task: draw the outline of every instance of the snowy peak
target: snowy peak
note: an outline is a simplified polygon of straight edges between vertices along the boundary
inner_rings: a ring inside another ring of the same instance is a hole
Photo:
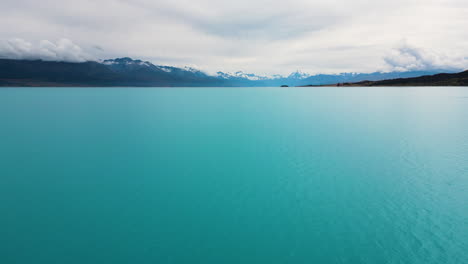
[[[201,74],[199,73],[205,74],[200,70],[192,67],[186,66],[182,69],[185,71],[197,74]]]
[[[299,79],[297,80],[305,79],[311,76],[310,74],[306,73],[303,72],[298,70],[299,71],[296,71],[290,74],[287,78],[292,79]]]
[[[147,61],[138,60],[134,60],[128,57],[125,57],[121,58],[111,59],[105,60],[101,63],[107,65],[125,65],[144,66],[148,66],[146,67],[154,66],[153,64]]]
[[[158,71],[168,73],[177,73],[175,72],[181,73],[181,72],[198,75],[204,75],[204,73],[197,69],[190,67],[179,68],[170,66],[156,65],[152,64],[151,62],[139,60],[134,60],[128,57],[124,57],[122,58],[110,59],[102,61],[101,63],[110,67],[115,70],[141,70]]]
[[[245,73],[241,71],[238,71],[234,73],[235,76],[240,78],[244,78],[250,80],[264,80],[268,79],[268,77],[256,75],[251,73]]]
[[[218,78],[227,79],[245,79],[253,81],[263,80],[267,80],[271,78],[264,76],[262,76],[250,73],[245,73],[242,71],[238,71],[234,73],[231,73],[217,72],[217,76]]]
[[[225,73],[220,71],[216,73],[215,77],[217,77],[223,79],[229,79],[233,77],[231,74],[227,73]]]

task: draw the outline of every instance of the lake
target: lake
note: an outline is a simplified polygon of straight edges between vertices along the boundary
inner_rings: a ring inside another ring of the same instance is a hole
[[[413,264],[468,263],[468,87],[366,87],[324,87],[320,88],[1,88],[0,96],[0,262],[5,264],[58,263],[62,264],[127,263],[201,263],[205,264],[234,263],[409,263]]]

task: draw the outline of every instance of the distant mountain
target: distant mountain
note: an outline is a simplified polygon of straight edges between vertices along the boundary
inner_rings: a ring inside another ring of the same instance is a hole
[[[241,80],[258,81],[262,81],[272,79],[270,78],[265,76],[261,76],[254,74],[249,73],[245,73],[242,71],[238,71],[233,74],[231,73],[217,72],[217,77],[222,79],[229,80]]]
[[[86,86],[97,85],[103,83],[111,83],[116,80],[123,81],[118,74],[115,73],[106,66],[96,62],[73,63],[42,61],[37,60],[33,61],[0,59],[0,85],[5,86],[72,86],[70,85]]]
[[[218,72],[215,76],[210,75],[196,69],[188,67],[182,68],[167,66],[155,65],[147,61],[135,60],[128,58],[118,58],[96,62],[87,62],[77,63],[34,60],[22,60],[0,59],[0,86],[132,86],[178,87],[187,86],[206,86],[210,87],[221,86],[268,86],[277,87],[283,85],[295,86],[316,85],[339,83],[353,83],[366,80],[371,81],[390,79],[414,77],[444,72],[444,70],[380,73],[382,72],[368,73],[354,73],[310,75],[299,71],[292,73],[286,77],[280,75],[262,76],[240,71],[233,73]]]
[[[380,72],[368,73],[353,73],[331,74],[325,74],[311,75],[298,71],[292,73],[286,77],[278,75],[270,76],[272,77],[259,76],[251,74],[246,74],[242,72],[238,72],[234,74],[229,74],[218,72],[217,78],[233,81],[237,81],[237,83],[244,84],[244,86],[270,86],[274,87],[283,85],[294,86],[320,85],[349,82],[358,82],[366,80],[375,81],[380,80],[400,78],[419,77],[417,76],[430,75],[445,72],[451,72],[453,71],[440,69],[441,70],[421,71],[393,72],[388,72],[384,73]]]
[[[364,82],[363,85],[368,86],[468,86],[468,70],[458,73],[446,73],[431,75],[423,76],[412,78],[402,78],[386,80],[369,82]]]
[[[121,58],[113,60],[106,60],[102,62],[89,62],[77,63],[44,61],[36,60],[32,61],[24,60],[20,60],[0,59],[0,85],[3,86],[221,86],[228,85],[225,81],[206,74],[200,71],[189,68],[183,69],[174,67],[162,66],[157,66],[150,63],[128,58]]]
[[[311,77],[311,75],[306,73],[304,73],[300,71],[297,71],[292,73],[285,79],[294,80],[304,80]]]
[[[126,58],[121,58],[105,60],[101,63],[107,66],[112,70],[116,72],[128,74],[142,74],[147,73],[154,74],[159,73],[165,75],[172,75],[182,79],[187,78],[193,78],[197,79],[210,77],[201,71],[190,67],[180,68],[168,66],[155,65],[147,61],[135,60],[130,59],[132,58],[124,57]]]
[[[444,72],[452,72],[454,71],[439,69],[441,70],[419,71],[395,72],[385,72],[363,73],[351,73],[333,74],[329,75],[325,74],[314,75],[309,77],[292,83],[292,85],[296,86],[311,85],[320,85],[340,83],[351,82],[358,82],[366,80],[370,81],[374,81],[390,79],[416,77],[426,75],[430,75],[439,73]]]

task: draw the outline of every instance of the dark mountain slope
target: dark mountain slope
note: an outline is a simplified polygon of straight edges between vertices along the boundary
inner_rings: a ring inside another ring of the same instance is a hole
[[[468,71],[457,73],[445,73],[432,75],[428,75],[419,77],[411,78],[405,78],[386,80],[370,82],[369,86],[468,86]]]
[[[362,86],[468,86],[468,70],[463,72],[457,73],[443,73],[431,75],[426,75],[418,77],[389,79],[387,80],[373,81],[369,80],[356,82],[347,82],[325,85],[305,85],[308,86],[355,86],[353,87]]]
[[[20,60],[0,59],[0,85],[5,86],[220,86],[225,85],[226,81],[218,79],[195,70],[186,70],[172,67],[156,66],[150,63],[139,61],[134,61],[128,58],[121,58],[123,59],[109,60],[102,63],[94,62],[72,63],[68,62],[34,61]]]
[[[121,80],[120,76],[101,64],[96,62],[72,63],[63,62],[35,61],[14,60],[0,59],[0,79],[4,82],[11,82],[13,79],[15,83],[21,84],[21,80],[31,84],[35,82],[40,83],[51,83],[77,85],[93,85],[99,83],[110,83],[116,80]]]

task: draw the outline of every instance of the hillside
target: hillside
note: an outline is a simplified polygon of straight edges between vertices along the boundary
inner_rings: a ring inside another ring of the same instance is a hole
[[[376,81],[365,81],[350,83],[340,83],[329,85],[321,85],[324,86],[468,86],[468,70],[458,73],[445,73],[430,75],[426,75],[418,77],[408,78],[400,78],[384,80]],[[309,86],[317,86],[315,85],[306,85]]]
[[[453,74],[445,73],[432,75],[428,75],[419,77],[411,78],[404,78],[371,82],[370,86],[468,86],[468,71],[457,73],[451,73]]]
[[[121,58],[123,59],[107,60],[102,63],[96,62],[88,62],[78,63],[45,61],[35,60],[36,61],[0,59],[0,86],[106,86],[213,86],[221,86],[225,84],[225,81],[209,76],[199,71],[169,67],[163,68],[137,60],[135,61],[128,58]]]
[[[356,83],[368,80],[367,84],[378,84],[378,80],[413,77],[438,73],[445,70],[424,71],[357,73],[325,74],[311,75],[297,71],[287,76],[276,75],[270,76],[261,76],[240,71],[233,73],[218,72],[214,76],[193,68],[187,67],[182,68],[167,66],[155,65],[149,62],[127,58],[119,58],[96,62],[92,61],[79,63],[33,60],[22,60],[0,59],[0,86],[38,87],[47,86],[65,87],[70,86],[94,86],[111,87],[115,86],[152,87],[276,87],[284,85],[292,86],[315,85],[321,85],[333,83]]]

